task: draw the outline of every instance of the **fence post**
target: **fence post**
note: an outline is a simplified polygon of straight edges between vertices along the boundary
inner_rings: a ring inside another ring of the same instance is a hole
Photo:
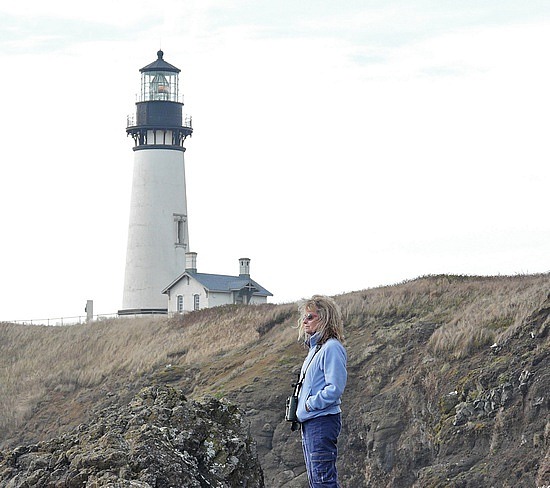
[[[86,322],[92,322],[93,320],[93,300],[87,300],[85,310],[87,314]]]

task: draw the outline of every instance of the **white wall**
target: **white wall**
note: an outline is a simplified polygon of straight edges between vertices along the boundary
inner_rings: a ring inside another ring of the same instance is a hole
[[[253,305],[267,303],[267,297],[257,296],[252,296],[250,301],[249,304]]]
[[[135,151],[133,181],[131,199],[123,303],[123,309],[144,308],[167,308],[167,296],[160,292],[185,269],[185,253],[188,249],[188,237],[187,247],[176,247],[174,214],[187,214],[184,160],[183,151],[160,149],[145,149]]]
[[[184,312],[193,311],[194,309],[194,295],[199,294],[199,308],[208,308],[206,293],[203,286],[195,280],[191,278],[183,277],[170,291],[170,296],[168,308],[169,308],[169,313],[177,313],[177,295],[183,295],[184,299]]]
[[[209,294],[208,301],[209,307],[213,307],[222,305],[231,304],[233,303],[232,298],[232,293],[210,292]]]

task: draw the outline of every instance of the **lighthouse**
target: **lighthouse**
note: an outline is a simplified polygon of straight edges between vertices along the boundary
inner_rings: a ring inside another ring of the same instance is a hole
[[[122,309],[117,312],[121,315],[166,314],[168,308],[167,297],[161,291],[185,269],[186,255],[189,250],[184,153],[184,141],[193,131],[190,117],[182,117],[183,98],[179,90],[179,69],[163,59],[164,52],[159,50],[155,61],[140,69],[141,83],[135,114],[128,117],[126,132],[134,141],[134,161]]]

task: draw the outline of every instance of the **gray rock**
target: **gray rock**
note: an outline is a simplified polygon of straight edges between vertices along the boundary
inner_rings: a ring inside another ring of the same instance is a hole
[[[221,487],[264,487],[263,474],[257,459],[255,446],[240,412],[235,406],[210,398],[201,403],[188,401],[180,390],[165,386],[146,388],[139,393],[126,408],[107,408],[94,422],[79,427],[57,439],[0,453],[0,486],[15,488],[48,486],[141,488],[150,487]]]

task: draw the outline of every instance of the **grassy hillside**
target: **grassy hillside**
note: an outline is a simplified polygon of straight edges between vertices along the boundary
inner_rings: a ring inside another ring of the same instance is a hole
[[[336,298],[344,310],[350,377],[344,400],[344,423],[341,473],[348,486],[414,486],[417,479],[420,486],[483,486],[460,481],[464,470],[441,467],[457,457],[472,459],[472,467],[512,456],[513,442],[505,442],[502,423],[510,421],[506,415],[522,400],[518,394],[483,417],[470,414],[459,436],[466,435],[463,445],[456,445],[454,454],[443,446],[454,445],[457,405],[473,403],[506,382],[516,388],[519,374],[526,368],[541,382],[540,367],[547,364],[549,349],[545,305],[550,289],[550,275],[504,277],[429,276],[396,285],[346,294]],[[304,481],[297,433],[292,435],[283,419],[284,401],[305,352],[296,341],[296,304],[270,305],[230,306],[196,312],[169,319],[116,319],[75,326],[51,327],[0,324],[0,448],[47,438],[88,420],[96,409],[112,403],[124,403],[141,387],[157,383],[168,383],[183,389],[189,397],[200,397],[207,394],[226,397],[238,403],[248,414],[268,486],[301,487]],[[516,414],[518,424],[510,437],[521,439],[522,434],[541,435],[536,448],[524,455],[539,461],[530,474],[514,475],[517,479],[545,480],[544,463],[550,464],[549,451],[550,423],[524,416]],[[488,445],[474,456],[471,444],[477,441]],[[548,395],[537,407],[548,415]],[[437,484],[450,476],[458,484]],[[544,314],[532,328],[537,313]]]
[[[53,397],[70,395],[82,390],[92,390],[119,380],[131,384],[141,384],[151,373],[174,375],[173,367],[208,364],[222,355],[257,341],[263,328],[270,328],[270,324],[289,316],[293,307],[267,305],[259,307],[244,307],[230,306],[204,310],[173,319],[163,318],[135,318],[113,319],[82,325],[56,327],[0,324],[0,433],[9,428],[20,427],[39,406]]]

